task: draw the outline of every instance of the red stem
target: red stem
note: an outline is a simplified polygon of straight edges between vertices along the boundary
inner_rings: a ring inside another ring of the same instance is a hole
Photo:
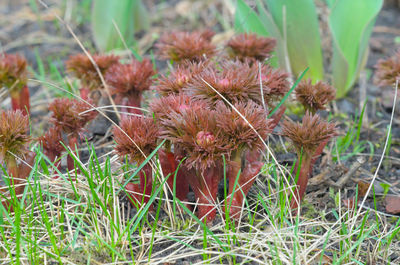
[[[129,113],[136,114],[143,114],[141,110],[136,108],[140,108],[141,106],[142,93],[140,92],[127,96],[127,106],[132,107],[136,107],[134,108],[129,108],[127,109]]]
[[[296,209],[299,207],[299,203],[303,197],[305,193],[308,182],[308,180],[310,176],[312,168],[311,167],[311,160],[312,160],[311,156],[304,154],[302,157],[301,166],[298,178],[297,184],[295,189],[294,194],[297,198],[297,201],[294,197],[291,202],[291,207],[292,209]],[[300,157],[299,157],[296,163],[294,173],[297,174],[298,169],[300,161]]]
[[[189,183],[194,191],[196,199],[198,199],[198,216],[200,219],[206,216],[208,225],[210,224],[216,215],[216,210],[214,205],[213,205],[216,201],[218,190],[218,185],[223,176],[222,167],[217,165],[218,166],[208,168],[202,172],[198,171],[194,174],[185,174],[188,178]]]
[[[256,176],[260,171],[263,165],[263,163],[259,161],[255,161],[247,164],[245,168],[238,178],[237,183],[235,188],[235,184],[240,167],[239,163],[234,161],[230,161],[228,170],[229,186],[229,194],[230,194],[226,200],[226,205],[229,205],[232,196],[233,194],[232,203],[230,209],[230,216],[234,218],[239,218],[243,202],[255,180],[256,180]]]
[[[166,177],[170,173],[167,183],[173,193],[174,181],[175,178],[175,193],[177,198],[182,201],[187,201],[187,195],[189,191],[189,184],[185,175],[182,169],[183,165],[182,164],[177,172],[176,171],[179,165],[179,161],[175,155],[171,152],[166,150],[159,150],[159,158],[163,172]],[[176,173],[176,178],[175,176]]]
[[[147,163],[142,169],[139,174],[140,181],[141,182],[137,184],[133,183],[129,183],[126,185],[126,189],[129,193],[131,197],[129,198],[132,205],[141,207],[143,201],[143,205],[147,204],[150,198],[152,190],[152,169],[149,163]],[[153,205],[151,205],[149,209],[151,212],[153,209]]]
[[[69,139],[69,146],[72,152],[74,153],[77,148],[78,144],[78,135],[74,134],[72,134]],[[70,171],[74,169],[74,158],[70,155],[68,155],[67,160],[67,167],[68,171]],[[77,153],[78,158],[79,157],[79,153]]]
[[[29,89],[27,85],[26,85],[24,86],[23,86],[19,93],[15,93],[11,95],[11,101],[12,109],[15,110],[21,110],[24,115],[28,115],[30,112],[30,96]]]

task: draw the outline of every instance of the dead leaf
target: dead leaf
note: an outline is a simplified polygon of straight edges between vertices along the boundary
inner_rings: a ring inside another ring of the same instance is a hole
[[[359,181],[358,184],[358,197],[361,198],[359,197],[364,197],[366,194],[370,185],[371,184],[363,181]]]
[[[400,196],[388,196],[385,198],[386,210],[387,212],[391,214],[400,214]]]

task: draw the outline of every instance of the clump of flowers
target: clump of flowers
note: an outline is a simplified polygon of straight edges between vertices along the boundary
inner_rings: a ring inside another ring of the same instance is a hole
[[[308,111],[314,114],[319,110],[324,110],[326,104],[335,99],[336,92],[334,88],[325,82],[319,81],[313,85],[311,79],[306,80],[302,80],[295,89],[296,98],[304,107]]]
[[[134,60],[129,64],[116,64],[111,67],[110,68],[106,75],[106,79],[111,88],[111,94],[116,96],[115,103],[128,106],[127,111],[129,113],[141,114],[140,107],[143,92],[149,89],[152,82],[151,77],[155,74],[152,63],[147,58],[142,61]]]
[[[12,54],[0,53],[0,88],[5,86],[8,90],[11,97],[12,110],[21,110],[23,114],[27,115],[30,111],[30,95],[29,90],[27,84],[27,64],[26,59],[22,56],[18,54]]]
[[[374,79],[375,84],[379,86],[392,86],[396,84],[396,80],[400,79],[400,50],[398,51],[397,51],[395,55],[391,57],[386,59],[382,59],[378,60],[378,62],[375,66],[376,70],[375,74]]]
[[[119,127],[113,127],[114,140],[116,141],[117,145],[115,149],[118,155],[122,158],[128,156],[131,162],[136,162],[137,165],[142,164],[150,153],[157,147],[157,141],[159,134],[159,129],[155,124],[153,119],[149,117],[135,116],[131,117],[129,116],[122,119]],[[152,177],[152,169],[150,164],[146,162],[139,174],[139,183],[130,183],[126,186],[126,190],[131,194],[131,202],[135,205],[147,204],[151,194],[153,184]]]
[[[10,186],[15,188],[14,190],[16,195],[21,195],[25,187],[24,180],[29,176],[30,170],[30,166],[32,166],[35,158],[35,153],[30,151],[29,150],[28,145],[31,140],[27,133],[29,129],[28,117],[19,110],[14,111],[0,111],[0,163],[4,163],[9,174]],[[3,201],[3,205],[8,209],[10,209],[8,202]],[[18,163],[17,158],[26,160],[26,163]],[[1,190],[6,191],[3,187]]]
[[[211,31],[206,31],[204,32],[179,32],[165,33],[160,39],[157,45],[158,51],[161,58],[174,61],[175,62],[180,63],[184,61],[199,62],[212,57],[216,52],[216,47],[211,42],[211,38],[213,34]]]
[[[97,103],[99,101],[94,99],[99,96],[93,94],[100,91],[104,87],[101,79],[99,73],[104,76],[109,68],[114,65],[118,63],[120,57],[113,55],[105,55],[95,54],[91,56],[93,58],[94,64],[86,54],[76,54],[78,55],[71,56],[66,63],[66,69],[70,72],[81,81],[81,96],[84,100],[89,98],[93,100]]]
[[[238,59],[243,62],[247,60],[262,61],[269,57],[271,53],[274,49],[276,45],[276,40],[272,38],[258,36],[258,35],[250,33],[244,33],[235,36],[227,43],[228,55],[233,59]]]
[[[335,124],[324,121],[316,114],[314,115],[307,111],[301,122],[301,124],[286,120],[283,124],[282,134],[290,139],[295,147],[298,158],[296,163],[294,172],[298,175],[297,186],[295,192],[296,199],[292,200],[291,205],[293,209],[298,208],[298,204],[303,197],[306,190],[307,184],[312,171],[313,163],[317,157],[319,157],[322,152],[324,147],[329,139],[336,135],[336,131]],[[321,149],[321,143],[323,146]]]
[[[79,144],[79,140],[83,138],[82,133],[86,124],[92,120],[97,116],[97,112],[92,110],[90,106],[86,103],[75,99],[59,98],[53,101],[49,106],[49,110],[52,112],[52,122],[57,130],[66,134],[68,139],[68,145],[74,152]],[[69,170],[74,169],[74,161],[72,157],[68,155],[67,162],[67,166]],[[57,137],[57,135],[52,135],[52,137]]]

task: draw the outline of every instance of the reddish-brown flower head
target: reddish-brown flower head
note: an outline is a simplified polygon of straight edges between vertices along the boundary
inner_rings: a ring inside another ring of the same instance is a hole
[[[222,130],[224,136],[232,149],[240,152],[246,148],[251,150],[258,149],[262,149],[263,145],[262,139],[266,139],[267,135],[273,130],[270,127],[271,120],[267,120],[267,114],[261,106],[251,101],[245,103],[241,102],[233,105],[237,110],[237,111],[221,102],[216,106],[216,116],[217,124]],[[245,118],[244,120],[238,112],[240,112]]]
[[[231,58],[236,58],[244,62],[247,59],[261,61],[263,61],[270,56],[270,54],[274,49],[276,45],[276,40],[272,38],[258,36],[255,34],[248,33],[244,33],[233,37],[227,44],[228,49],[228,53]]]
[[[284,71],[279,69],[275,69],[268,65],[262,65],[261,70],[261,79],[263,87],[264,99],[268,105],[274,105],[278,101],[280,101],[283,96],[290,90],[290,84],[288,80],[289,74]],[[256,65],[258,71],[258,64],[257,66]]]
[[[185,86],[190,82],[193,76],[197,76],[206,66],[208,64],[206,60],[205,62],[194,63],[190,62],[181,64],[179,65],[167,76],[164,75],[159,78],[159,83],[156,87],[156,90],[163,96],[180,93]]]
[[[0,53],[0,87],[6,87],[10,90],[10,94],[17,93],[27,84],[27,71],[26,69],[27,63],[25,58],[18,54],[12,54]]]
[[[28,117],[22,114],[20,110],[14,111],[1,111],[0,114],[0,162],[5,161],[6,163],[15,156],[20,157],[26,155],[29,150],[28,146],[30,139],[27,133],[29,129]]]
[[[317,110],[321,110],[325,109],[325,105],[331,101],[335,99],[336,92],[334,88],[328,84],[324,82],[320,81],[313,85],[311,79],[306,80],[302,80],[297,86],[295,90],[296,99],[303,105],[305,109],[310,111],[314,114]]]
[[[189,108],[181,112],[172,112],[168,115],[168,119],[162,119],[162,136],[168,139],[178,147],[184,151],[187,156],[185,163],[189,169],[193,167],[199,170],[204,170],[215,165],[220,161],[223,155],[229,156],[230,152],[228,145],[224,140],[221,130],[217,125],[215,116],[216,112],[206,108],[203,109]]]
[[[252,100],[256,102],[261,102],[260,89],[257,80],[257,71],[246,63],[226,61],[218,65],[210,65],[203,70],[199,75],[193,77],[191,82],[183,90],[196,99],[206,100],[215,104],[215,103],[224,99],[216,92],[217,91],[224,97],[232,103],[241,102],[247,102],[248,100]]]
[[[52,117],[52,121],[56,127],[66,133],[79,133],[87,123],[94,119],[97,115],[97,111],[88,111],[92,108],[86,103],[75,99],[59,98],[53,101],[49,106],[49,110],[53,112]]]
[[[322,120],[318,114],[313,115],[307,111],[302,120],[302,123],[296,123],[291,121],[285,120],[283,124],[282,134],[287,137],[292,141],[295,148],[298,154],[300,154],[302,149],[305,155],[312,156],[317,148],[321,142],[329,140],[332,137],[336,135],[336,128],[334,123],[330,123]]]
[[[156,73],[153,69],[153,65],[150,60],[145,59],[141,62],[137,60],[133,60],[130,64],[115,64],[107,71],[106,76],[107,83],[111,86],[111,94],[121,94],[127,96],[136,94],[149,89],[152,82],[151,77]]]
[[[382,59],[378,60],[378,62],[375,66],[376,70],[374,78],[374,83],[379,86],[391,86],[395,85],[396,81],[396,80],[400,79],[400,50],[398,50],[395,55],[387,59]]]
[[[155,99],[150,103],[150,107],[154,114],[156,119],[160,120],[164,119],[168,119],[168,115],[173,112],[181,113],[189,109],[197,109],[195,110],[204,109],[208,109],[209,107],[207,103],[203,101],[198,100],[194,100],[190,97],[184,94],[172,95],[174,94],[168,96]]]
[[[210,36],[211,36],[210,31],[205,32],[177,32],[167,33],[163,35],[157,45],[159,54],[163,59],[172,60],[175,62],[180,62],[186,60],[194,62],[202,61],[206,58],[210,58],[214,55],[216,51],[216,47],[211,43]]]
[[[38,138],[38,141],[42,144],[44,151],[44,152],[51,160],[55,159],[55,157],[60,155],[65,149],[63,145],[61,144],[62,138],[61,133],[58,128],[54,127],[50,127],[44,135]]]
[[[86,54],[76,54],[78,55],[71,56],[66,63],[66,67],[68,71],[74,74],[77,78],[81,80],[83,88],[84,86],[92,90],[102,89],[103,85],[100,78],[95,66]],[[95,54],[97,55],[92,55],[92,57],[99,70],[102,75],[105,75],[106,71],[113,65],[118,63],[119,57],[112,55],[99,55]]]
[[[114,148],[120,157],[128,156],[134,162],[141,163],[157,146],[157,141],[159,134],[159,129],[152,118],[148,117],[136,116],[129,116],[122,119],[120,123],[120,128],[114,126],[113,131],[114,139],[118,145]]]

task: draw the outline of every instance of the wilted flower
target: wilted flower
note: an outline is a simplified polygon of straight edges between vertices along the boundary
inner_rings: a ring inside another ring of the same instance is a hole
[[[194,62],[202,61],[206,58],[210,58],[214,55],[216,51],[216,47],[211,43],[210,36],[210,31],[205,32],[177,32],[167,33],[163,35],[157,45],[159,52],[159,54],[163,59],[172,60],[175,62],[181,62],[187,60]]]
[[[86,103],[75,99],[59,98],[53,101],[49,106],[49,110],[53,112],[52,117],[52,122],[60,129],[64,132],[69,133],[79,133],[88,122],[94,119],[97,115],[97,111],[90,111],[91,107]]]
[[[217,91],[224,97],[232,103],[241,102],[247,102],[248,100],[252,100],[256,102],[261,102],[260,89],[257,80],[257,71],[256,71],[246,63],[225,61],[218,65],[210,65],[203,70],[199,75],[193,77],[191,82],[183,90],[196,99],[205,100],[215,104],[215,103],[224,99],[216,92]]]
[[[375,74],[374,79],[375,84],[379,86],[392,86],[396,84],[396,80],[400,79],[400,50],[398,50],[395,55],[387,59],[382,59],[378,60],[378,62],[375,66],[376,70]]]
[[[30,139],[27,133],[29,129],[28,117],[22,114],[20,110],[14,111],[1,111],[0,114],[0,161],[3,161],[7,163],[10,161],[15,161],[15,157],[23,157],[29,152],[28,146]]]
[[[270,54],[274,49],[276,45],[276,40],[272,38],[257,36],[256,34],[248,33],[244,33],[233,37],[227,44],[229,57],[234,58],[244,61],[247,59],[261,61],[263,61],[270,56]]]
[[[311,79],[306,80],[302,80],[297,86],[295,90],[296,99],[305,107],[305,109],[314,113],[318,110],[322,110],[325,109],[325,105],[329,102],[335,99],[336,92],[333,87],[328,84],[324,82],[320,81],[313,85]]]
[[[140,163],[157,147],[157,141],[159,134],[159,129],[152,118],[148,117],[136,116],[129,116],[123,118],[120,123],[120,128],[114,126],[113,130],[114,140],[116,141],[117,145],[115,149],[119,156],[123,157],[127,155],[133,161]]]
[[[91,55],[95,63],[95,66],[86,54],[76,54],[78,55],[71,56],[66,63],[66,67],[68,71],[73,73],[77,78],[81,80],[82,86],[91,90],[97,90],[103,87],[100,77],[96,69],[96,65],[103,76],[111,66],[118,63],[119,57],[112,55],[98,55],[100,54]]]
[[[206,66],[209,63],[205,62],[201,62],[197,63],[187,62],[189,63],[184,63],[179,65],[167,76],[162,76],[158,79],[159,83],[156,87],[156,90],[163,96],[171,94],[176,94],[180,93],[185,86],[190,82],[193,76],[197,76]]]

